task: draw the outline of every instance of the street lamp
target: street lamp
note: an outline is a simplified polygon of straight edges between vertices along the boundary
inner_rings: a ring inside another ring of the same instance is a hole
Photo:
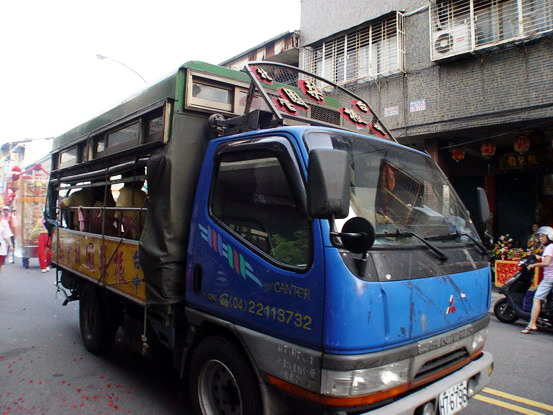
[[[102,60],[106,59],[111,60],[125,67],[133,72],[138,76],[145,82],[143,83],[147,83],[147,82],[138,72],[127,65],[119,61],[112,58],[110,58],[100,54],[96,54],[97,59]]]

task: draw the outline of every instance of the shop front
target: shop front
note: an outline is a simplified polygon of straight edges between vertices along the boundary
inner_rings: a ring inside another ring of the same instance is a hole
[[[553,225],[553,149],[552,145],[553,133],[551,129],[535,130],[518,131],[508,134],[502,134],[498,137],[487,138],[481,133],[481,139],[476,138],[470,143],[449,140],[440,148],[440,158],[442,167],[467,207],[472,212],[476,212],[476,186],[485,188],[490,204],[492,220],[487,229],[495,241],[503,235],[508,235],[513,240],[512,247],[526,249],[528,240],[532,232],[532,224],[536,222],[541,225]],[[473,220],[478,221],[473,215]]]

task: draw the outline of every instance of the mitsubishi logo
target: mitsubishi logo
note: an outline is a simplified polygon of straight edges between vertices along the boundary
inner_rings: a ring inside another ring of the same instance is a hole
[[[449,305],[446,310],[446,315],[448,315],[456,312],[457,311],[455,306],[454,303],[454,299],[453,295],[451,295],[449,301]]]

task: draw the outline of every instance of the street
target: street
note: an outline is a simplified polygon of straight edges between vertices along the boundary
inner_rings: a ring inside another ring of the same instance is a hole
[[[81,343],[78,321],[78,302],[62,307],[63,295],[54,289],[55,272],[42,273],[32,261],[30,269],[24,269],[16,264],[5,264],[0,274],[0,384],[0,414],[109,414],[113,413],[136,414],[186,414],[186,402],[179,397],[177,376],[174,372],[158,368],[151,363],[143,360],[120,339],[110,354],[104,357],[97,357],[86,352]],[[553,395],[550,388],[553,383],[553,360],[550,353],[553,348],[553,333],[540,332],[525,336],[519,333],[524,326],[522,322],[512,325],[500,323],[492,315],[487,345],[487,350],[494,354],[495,368],[492,382],[486,390],[471,401],[463,415],[547,414],[553,414]]]
[[[553,382],[553,360],[551,352],[553,348],[553,332],[538,332],[527,335],[519,334],[526,325],[520,319],[516,324],[512,325],[501,323],[493,315],[490,322],[488,338],[486,349],[494,355],[495,368],[491,383],[485,391],[471,400],[468,409],[464,411],[462,415],[480,415],[484,414],[503,415],[516,413],[529,414],[553,414],[553,398],[551,386]]]
[[[35,415],[68,413],[73,414],[183,414],[182,408],[183,402],[178,399],[178,383],[175,373],[158,369],[133,352],[119,339],[109,356],[97,357],[87,352],[81,343],[78,319],[78,302],[71,303],[62,308],[63,294],[56,294],[54,269],[47,273],[42,273],[32,259],[30,269],[24,269],[15,264],[5,264],[0,274],[0,415],[31,414]]]

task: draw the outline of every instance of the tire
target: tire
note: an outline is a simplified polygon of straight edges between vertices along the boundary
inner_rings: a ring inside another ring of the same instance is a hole
[[[107,306],[103,297],[96,286],[88,283],[83,287],[80,295],[79,316],[80,328],[82,340],[85,347],[88,351],[94,354],[104,354],[108,352],[114,344],[115,336],[118,327],[109,322]]]
[[[518,320],[518,317],[513,309],[509,304],[507,298],[502,298],[495,303],[494,308],[494,313],[498,320],[504,323],[512,324]]]
[[[197,346],[192,356],[189,373],[190,384],[190,398],[194,414],[201,415],[245,415],[262,414],[261,398],[256,376],[251,368],[250,363],[241,350],[228,340],[217,336],[213,336],[205,339]]]

